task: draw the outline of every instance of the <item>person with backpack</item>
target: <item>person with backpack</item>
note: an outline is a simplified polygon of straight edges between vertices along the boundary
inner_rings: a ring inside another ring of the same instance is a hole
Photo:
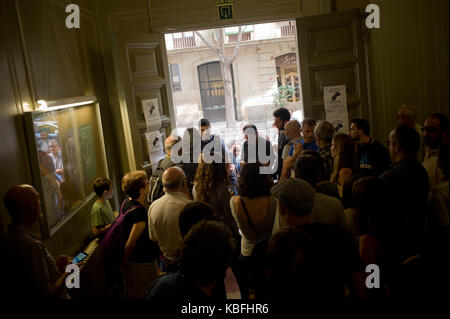
[[[173,146],[179,142],[181,142],[181,137],[175,135],[171,135],[165,139],[165,143],[166,156],[158,162],[157,168],[152,174],[149,181],[150,182],[150,186],[147,201],[148,199],[149,204],[162,197],[164,193],[162,182],[162,175],[168,168],[176,166],[180,168],[184,171],[185,169],[184,164],[180,163],[176,163],[172,161],[171,156],[171,151]]]
[[[122,181],[122,189],[128,198],[123,202],[119,216],[113,224],[108,229],[104,237],[100,246],[104,255],[105,261],[108,267],[119,267],[122,271],[124,281],[126,298],[131,299],[142,299],[149,285],[158,276],[157,265],[157,259],[159,256],[159,249],[156,243],[150,240],[148,229],[148,220],[146,208],[144,207],[146,198],[149,191],[149,183],[147,178],[147,174],[143,171],[135,171],[126,174]]]

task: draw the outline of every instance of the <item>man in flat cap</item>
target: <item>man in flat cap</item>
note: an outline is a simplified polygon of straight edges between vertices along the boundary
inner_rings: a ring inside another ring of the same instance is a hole
[[[358,250],[351,236],[346,229],[339,226],[310,222],[310,216],[313,209],[316,191],[308,182],[298,178],[284,180],[273,187],[270,194],[278,200],[278,211],[275,219],[279,219],[280,229],[295,228],[307,234],[311,239],[314,259],[309,262],[317,266],[313,272],[314,276],[315,288],[308,297],[315,300],[344,300],[344,288],[347,284],[352,292],[361,296],[361,286],[363,282]],[[270,288],[270,277],[268,277],[268,268],[267,250],[271,243],[271,238],[266,238],[258,243],[254,248],[252,254],[250,280],[250,285],[255,294],[256,298],[278,298]],[[292,286],[289,280],[283,283],[292,293],[292,297],[296,298],[296,288]],[[292,254],[289,250],[295,248],[286,246],[285,254]],[[274,228],[274,233],[278,232]]]

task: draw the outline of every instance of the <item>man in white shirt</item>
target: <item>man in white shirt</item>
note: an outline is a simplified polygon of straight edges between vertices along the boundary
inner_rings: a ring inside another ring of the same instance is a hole
[[[423,128],[423,139],[426,146],[426,152],[425,157],[423,163],[424,168],[426,169],[429,176],[431,186],[435,185],[436,183],[445,179],[443,168],[439,164],[439,157],[441,145],[445,139],[446,130],[448,130],[448,119],[444,115],[440,114],[432,114],[426,119],[425,124]]]
[[[426,120],[423,129],[424,142],[426,146],[426,154],[422,165],[426,170],[428,175],[431,188],[428,201],[429,206],[428,213],[428,228],[441,227],[448,226],[450,220],[448,205],[449,199],[448,154],[449,154],[448,135],[449,120],[445,115],[436,113],[429,116]]]
[[[189,198],[189,190],[186,182],[186,178],[185,174],[181,168],[175,166],[166,169],[162,176],[162,182],[164,189],[165,195],[153,202],[150,206],[148,211],[149,229],[149,235],[151,240],[158,242],[160,248],[165,258],[172,261],[176,257],[176,252],[180,245],[182,238],[179,226],[179,216],[181,211],[187,203],[192,202]]]
[[[417,155],[419,162],[423,162],[425,154],[425,150],[423,141],[423,137],[422,126],[416,122],[416,110],[414,106],[408,105],[402,105],[399,109],[397,113],[396,119],[397,125],[401,125],[413,127],[418,133],[420,137],[421,142],[420,143],[420,147]]]

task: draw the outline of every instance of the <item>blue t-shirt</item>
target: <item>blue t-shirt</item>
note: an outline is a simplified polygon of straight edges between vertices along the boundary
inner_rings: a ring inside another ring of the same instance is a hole
[[[294,141],[291,146],[289,152],[289,154],[287,155],[292,156],[294,153],[295,148],[298,143],[302,143],[304,146],[304,142],[303,139],[299,139],[299,140]]]
[[[303,145],[304,150],[310,150],[318,152],[318,151],[320,148],[317,144],[315,140],[313,142],[309,143],[305,143],[303,139],[301,141]]]

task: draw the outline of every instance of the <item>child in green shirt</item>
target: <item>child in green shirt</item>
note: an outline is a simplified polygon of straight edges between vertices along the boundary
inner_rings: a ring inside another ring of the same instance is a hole
[[[98,177],[94,182],[94,191],[98,197],[91,210],[91,225],[93,234],[96,236],[102,235],[108,228],[112,224],[115,219],[114,213],[108,201],[108,199],[113,197],[113,189],[111,181],[107,178],[102,177]]]

